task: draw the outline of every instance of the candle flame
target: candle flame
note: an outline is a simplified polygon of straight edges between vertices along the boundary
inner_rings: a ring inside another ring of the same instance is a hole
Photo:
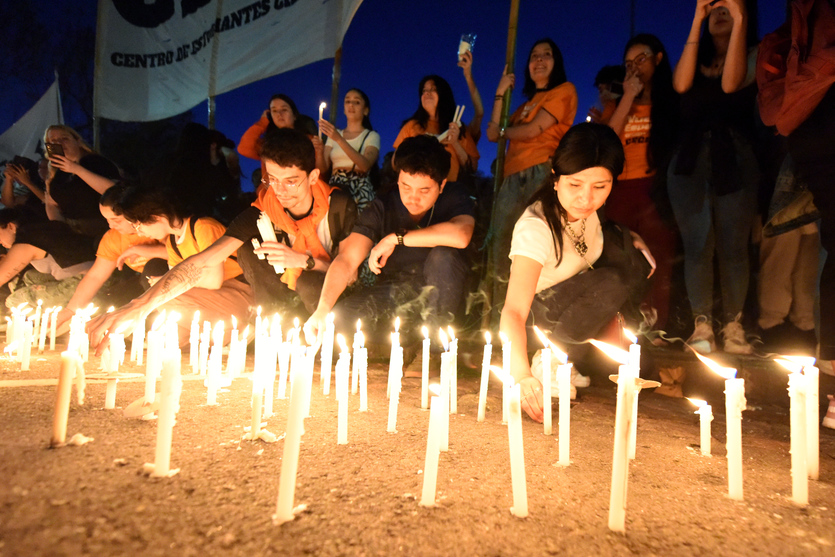
[[[242,337],[243,339],[247,339],[249,332],[250,327],[248,323],[247,325],[243,331]]]
[[[201,311],[197,310],[194,313],[193,318],[193,322],[197,323],[199,322],[200,312]]]
[[[715,362],[710,359],[703,356],[697,352],[693,351],[697,357],[697,358],[707,365],[710,369],[719,375],[726,379],[731,379],[735,378],[737,370],[733,368],[724,367]]]
[[[513,377],[509,373],[505,373],[501,367],[491,365],[490,370],[505,386],[512,387],[515,383]]]
[[[620,364],[627,364],[629,360],[629,353],[626,351],[606,343],[593,339],[592,338],[589,342],[599,349],[612,359]]]
[[[426,340],[427,339],[429,338],[429,331],[427,327],[426,326],[422,326],[421,330]]]
[[[508,343],[509,341],[509,339],[506,334],[502,331],[499,332],[499,333],[501,344],[504,345]]]
[[[638,340],[637,336],[631,332],[632,331],[627,328],[623,328],[623,332],[625,336],[629,339],[632,344],[637,344]]]
[[[451,326],[448,326],[448,330],[447,328],[451,341],[457,340],[456,339],[456,335],[455,337],[454,331]]]
[[[294,326],[294,328],[298,329],[300,326],[300,322],[298,317],[295,317],[293,322]]]
[[[800,363],[792,361],[787,359],[781,358],[775,358],[774,361],[782,366],[788,370],[792,373],[800,373],[803,367]]]
[[[814,357],[804,356],[798,356],[790,355],[788,356],[781,356],[787,360],[799,364],[804,367],[809,367],[814,365],[816,360]]]
[[[550,344],[549,340],[545,335],[538,327],[539,326],[534,326],[534,330],[536,334],[536,335],[545,348],[548,348]]]
[[[161,327],[165,320],[166,316],[166,311],[164,310],[158,314],[152,325],[151,330],[156,331]]]
[[[323,110],[327,107],[327,103],[323,102],[321,102],[319,106],[320,111],[321,110]]]
[[[341,349],[341,352],[346,353],[349,351],[345,338],[340,332],[338,335],[337,333],[337,342]]]
[[[704,400],[697,399],[686,397],[688,401],[689,401],[699,408],[701,409],[707,405],[707,402]]]
[[[42,306],[43,302],[41,299],[38,299],[37,302],[37,306]]]
[[[491,344],[492,337],[490,331],[485,331],[485,333],[484,335],[486,344],[489,345]]]
[[[232,315],[231,317],[232,323],[232,328],[233,330],[237,329],[237,320],[236,316]]]
[[[106,311],[106,313],[111,313],[115,311],[115,306],[110,306]]]
[[[358,319],[357,322],[356,328],[356,332],[359,333],[361,332],[361,319]]]
[[[256,312],[258,317],[260,317],[262,311],[262,307],[259,305],[257,308]]]
[[[395,333],[399,332],[400,322],[400,318],[401,317],[397,316],[394,323],[394,327]]]
[[[439,336],[442,344],[445,351],[449,351],[449,340],[446,334],[443,329],[439,329]]]

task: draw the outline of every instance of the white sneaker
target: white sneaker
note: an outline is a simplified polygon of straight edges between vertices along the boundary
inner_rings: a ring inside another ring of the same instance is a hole
[[[538,350],[533,356],[531,364],[531,371],[533,376],[542,382],[542,373],[541,350]],[[558,398],[559,394],[559,386],[557,378],[557,367],[552,360],[551,373],[551,394],[552,398]],[[572,383],[570,387],[570,397],[572,400],[576,399],[577,393],[577,386],[574,382],[575,374],[579,377],[584,379],[586,383],[585,386],[589,385],[589,378],[578,374],[572,365]]]
[[[740,323],[741,313],[732,321],[727,323],[721,332],[724,340],[724,351],[728,353],[739,354],[751,354],[753,350],[752,346],[747,342],[744,329]]]
[[[835,429],[835,397],[832,395],[827,395],[830,402],[828,408],[827,412],[822,422],[823,426],[831,429]]]
[[[696,351],[702,354],[707,354],[716,351],[715,338],[711,322],[705,315],[698,315],[695,320],[695,326],[694,331],[686,343],[688,345]]]

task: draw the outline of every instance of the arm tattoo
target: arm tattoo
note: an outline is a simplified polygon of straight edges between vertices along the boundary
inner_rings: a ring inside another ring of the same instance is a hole
[[[0,277],[0,285],[4,285],[10,280],[17,275],[28,265],[28,262],[21,262],[15,265],[1,276]]]
[[[160,294],[168,300],[177,296],[195,286],[201,278],[204,270],[202,266],[197,266],[192,263],[184,262],[170,271],[161,279],[160,290]]]

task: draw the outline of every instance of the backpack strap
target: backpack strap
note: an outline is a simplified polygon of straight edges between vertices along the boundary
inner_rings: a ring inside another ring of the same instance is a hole
[[[169,241],[172,248],[177,255],[182,259],[184,258],[179,250],[177,246],[177,240],[175,235],[171,234],[169,237]],[[195,238],[195,232],[196,218],[190,217],[190,231],[192,238]]]

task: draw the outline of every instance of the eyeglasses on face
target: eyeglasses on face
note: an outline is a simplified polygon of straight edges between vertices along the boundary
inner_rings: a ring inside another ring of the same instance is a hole
[[[306,181],[309,177],[309,175],[299,181],[298,177],[282,181],[277,178],[267,174],[266,177],[261,179],[261,184],[273,188],[277,188],[280,186],[289,191],[294,191]]]
[[[648,59],[650,55],[651,57],[651,52],[645,52],[638,55],[632,60],[628,60],[624,62],[624,66],[626,70],[631,71],[635,68],[644,64]]]

